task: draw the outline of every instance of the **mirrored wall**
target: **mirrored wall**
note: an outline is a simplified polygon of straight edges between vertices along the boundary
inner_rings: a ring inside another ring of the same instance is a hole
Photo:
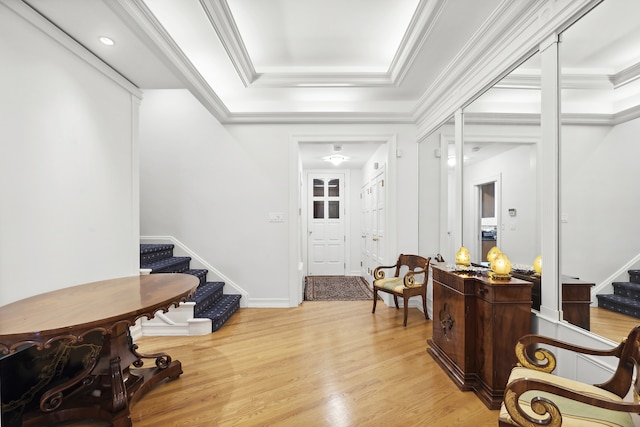
[[[636,219],[640,213],[640,22],[640,3],[636,0],[602,1],[560,34],[558,48],[561,122],[558,147],[558,277],[547,276],[541,286],[557,287],[557,307],[549,307],[549,313],[557,309],[567,322],[617,342],[634,325],[640,323],[640,309],[636,317],[620,315],[614,310],[604,311],[604,295],[615,295],[613,283],[631,281],[629,270],[640,270],[640,224]],[[479,95],[420,144],[420,207],[439,197],[440,202],[439,218],[420,215],[420,252],[431,256],[440,251],[449,262],[461,243],[469,249],[473,263],[484,263],[489,247],[497,246],[509,257],[516,270],[528,270],[542,250],[544,237],[556,243],[555,234],[544,234],[542,206],[554,206],[549,202],[556,194],[543,194],[540,182],[549,182],[541,172],[540,162],[543,145],[541,141],[541,54],[535,53],[517,66],[488,90]],[[423,172],[422,163],[433,165],[433,152],[438,156],[438,171]],[[624,334],[610,334],[611,323],[621,324]]]
[[[538,204],[537,177],[537,152],[540,139],[540,59],[536,53],[466,107],[463,111],[464,128],[463,132],[462,187],[463,220],[462,243],[470,252],[472,262],[479,264],[487,262],[487,252],[496,245],[521,270],[531,271],[534,258],[540,253],[540,232],[537,209]]]
[[[593,303],[613,309],[606,312],[594,311],[591,330],[597,333],[602,329],[600,323],[626,322],[628,329],[640,322],[639,318],[616,315],[618,311],[634,312],[634,306],[625,306],[626,302],[614,294],[613,282],[628,282],[630,278],[628,271],[640,268],[640,172],[640,57],[640,3],[636,0],[615,0],[601,3],[561,34],[559,48],[561,100],[560,173],[560,263],[561,281],[572,279],[592,284]]]

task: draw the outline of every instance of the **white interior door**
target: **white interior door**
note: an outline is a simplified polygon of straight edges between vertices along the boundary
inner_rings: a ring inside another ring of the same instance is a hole
[[[372,188],[373,192],[372,209],[373,224],[372,231],[372,239],[373,245],[372,256],[372,260],[375,264],[374,268],[384,264],[385,244],[385,226],[386,222],[385,213],[385,207],[386,201],[385,194],[385,176],[384,172],[374,178]]]
[[[385,172],[383,169],[381,173],[371,180],[363,187],[362,194],[363,201],[362,206],[362,222],[363,226],[362,237],[363,241],[362,246],[362,255],[363,273],[364,277],[371,281],[374,269],[380,265],[384,265],[385,243],[384,237],[386,220],[385,213],[386,198],[385,185]]]
[[[346,239],[345,232],[344,174],[339,173],[331,174],[321,174],[309,173],[308,178],[308,199],[309,203],[308,210],[308,275],[345,275],[345,243]]]
[[[370,228],[368,223],[370,207],[369,200],[369,186],[368,184],[362,187],[360,194],[361,210],[361,228],[360,251],[360,259],[361,275],[369,280],[368,263],[367,265],[368,255],[368,237],[370,234]]]

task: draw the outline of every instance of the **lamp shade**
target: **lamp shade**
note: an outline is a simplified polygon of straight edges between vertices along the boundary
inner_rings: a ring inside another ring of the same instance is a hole
[[[456,263],[456,264],[461,265],[467,266],[470,265],[470,256],[469,252],[467,248],[463,246],[462,245],[458,251],[457,252],[455,257]]]
[[[492,270],[495,274],[502,275],[508,275],[511,271],[511,263],[507,256],[503,253],[499,253],[490,264]]]
[[[542,259],[541,255],[538,255],[534,260],[533,264],[533,268],[536,273],[541,275],[542,271]]]
[[[488,251],[487,256],[487,261],[490,263],[494,260],[497,255],[501,253],[500,249],[496,246],[494,246]]]

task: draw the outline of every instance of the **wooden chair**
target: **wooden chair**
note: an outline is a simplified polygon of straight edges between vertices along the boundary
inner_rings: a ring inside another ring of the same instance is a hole
[[[600,350],[576,346],[554,339],[538,335],[527,335],[521,338],[516,345],[516,352],[519,363],[512,371],[505,390],[504,398],[499,417],[499,425],[503,427],[516,425],[521,426],[633,426],[632,413],[640,414],[640,406],[637,402],[637,395],[640,390],[638,378],[633,381],[634,369],[638,371],[640,359],[640,326],[636,326],[622,343],[610,350]],[[550,373],[556,368],[556,357],[548,350],[537,345],[544,344],[582,354],[598,356],[613,356],[619,358],[617,369],[609,380],[601,384],[592,385],[556,376]],[[634,401],[625,400],[633,382]]]
[[[429,269],[430,257],[426,258],[416,255],[406,255],[400,254],[396,264],[391,266],[380,266],[375,269],[373,276],[374,280],[373,285],[373,308],[372,313],[375,313],[376,305],[378,297],[378,291],[386,292],[393,295],[396,308],[399,310],[398,297],[402,297],[404,301],[404,326],[407,326],[408,310],[408,304],[409,298],[421,295],[425,319],[429,319],[426,304],[426,290],[429,273]],[[395,269],[395,273],[393,277],[385,278],[385,269]]]

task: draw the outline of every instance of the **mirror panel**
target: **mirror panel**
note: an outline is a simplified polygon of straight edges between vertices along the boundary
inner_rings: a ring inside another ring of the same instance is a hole
[[[614,294],[613,282],[630,282],[629,270],[640,269],[640,223],[637,219],[640,215],[640,168],[637,163],[640,156],[640,29],[640,3],[636,0],[618,0],[601,3],[562,34],[559,49],[561,94],[560,195],[560,269],[563,280],[573,277],[592,285],[591,302],[600,307],[591,309],[591,332],[617,341],[640,321],[636,318],[615,314],[624,310],[621,298],[602,296]],[[563,306],[565,320],[571,321],[570,305],[565,294]],[[622,325],[620,331],[612,330],[613,323]],[[634,313],[633,307],[629,307],[627,313]],[[603,310],[607,306],[613,310]]]
[[[541,106],[539,54],[536,53],[466,107],[463,111],[464,128],[463,137],[463,222],[462,243],[469,250],[473,264],[487,263],[486,256],[491,247],[498,246],[509,258],[514,266],[520,269],[531,270],[534,258],[540,253],[540,232],[537,208],[537,153],[540,136],[540,110]]]

